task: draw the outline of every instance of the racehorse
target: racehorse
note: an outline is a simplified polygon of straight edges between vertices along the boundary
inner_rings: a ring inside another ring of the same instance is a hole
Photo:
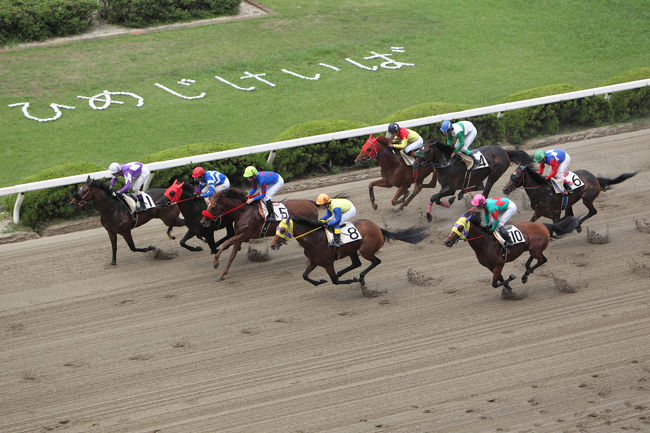
[[[381,248],[385,241],[395,239],[414,244],[419,242],[428,236],[424,229],[415,227],[393,232],[381,228],[371,221],[366,219],[361,219],[352,221],[354,228],[348,225],[349,235],[358,238],[361,234],[361,239],[344,244],[337,248],[329,247],[323,223],[314,221],[303,217],[297,211],[282,221],[276,230],[276,234],[271,244],[271,249],[278,249],[290,239],[296,239],[303,248],[308,261],[307,267],[303,274],[303,278],[315,286],[327,282],[323,278],[318,281],[309,278],[309,274],[318,266],[324,267],[333,284],[348,284],[360,281],[363,295],[367,297],[377,296],[377,292],[368,290],[365,283],[365,275],[371,270],[380,264],[381,260],[376,255],[377,251]],[[356,277],[344,280],[338,279],[344,274],[360,266],[359,254],[372,263]],[[351,257],[351,265],[337,272],[334,268],[334,261],[345,257]],[[342,232],[346,232],[346,227],[342,226]]]
[[[259,200],[246,205],[247,196],[246,192],[233,187],[217,192],[210,198],[210,202],[201,219],[201,224],[205,227],[209,227],[213,218],[228,214],[234,222],[235,234],[221,244],[214,258],[214,267],[217,268],[219,264],[219,258],[223,251],[229,247],[233,247],[228,263],[224,271],[217,277],[216,281],[222,281],[228,272],[233,261],[241,247],[242,243],[252,239],[274,235],[279,221],[266,221],[259,208]],[[318,210],[314,201],[306,200],[287,200],[282,203],[290,214],[298,213],[314,220],[318,218]]]
[[[136,248],[131,234],[131,230],[146,223],[154,218],[159,218],[168,226],[167,235],[172,239],[176,239],[171,234],[172,228],[185,226],[184,220],[179,217],[180,211],[177,205],[160,208],[155,207],[150,209],[138,212],[132,215],[126,204],[116,196],[112,195],[111,189],[103,183],[92,179],[88,175],[88,178],[73,195],[70,205],[79,207],[83,207],[87,202],[92,201],[100,214],[100,221],[108,233],[112,248],[112,258],[111,265],[116,265],[117,234],[121,235],[127,243],[132,252],[145,252],[155,249],[153,245],[143,248]],[[153,189],[145,192],[155,201],[164,194],[165,189]]]
[[[372,207],[375,211],[378,207],[375,201],[374,186],[389,188],[395,186],[399,187],[391,202],[393,206],[400,204],[399,210],[403,210],[418,193],[424,188],[434,188],[436,184],[436,174],[432,164],[424,162],[419,169],[413,168],[405,163],[401,155],[393,152],[389,145],[391,140],[383,135],[379,135],[373,139],[372,133],[355,159],[355,165],[359,165],[365,162],[376,158],[380,166],[381,179],[369,183],[369,194]],[[424,184],[424,178],[433,173],[430,183]],[[409,195],[409,186],[415,184],[413,192]]]
[[[526,283],[529,275],[537,268],[547,262],[547,258],[542,254],[549,244],[551,236],[569,233],[579,225],[578,217],[568,217],[559,222],[551,224],[546,223],[524,222],[514,225],[523,234],[523,241],[510,246],[504,254],[501,246],[493,234],[481,225],[481,213],[471,209],[459,218],[443,244],[448,247],[452,247],[461,239],[467,242],[474,251],[480,264],[492,271],[492,286],[496,288],[502,286],[502,298],[506,299],[513,298],[512,289],[508,283],[517,277],[512,274],[505,281],[501,273],[505,264],[514,260],[527,251],[531,254],[525,264],[525,272],[522,278],[522,283]],[[531,267],[532,259],[537,259],[537,263]]]
[[[200,246],[192,247],[185,242],[195,236],[206,241],[208,244],[212,253],[215,254],[219,245],[234,234],[233,222],[229,215],[225,215],[208,228],[203,227],[201,223],[202,213],[207,207],[205,199],[195,195],[192,186],[183,182],[178,184],[176,179],[173,184],[165,191],[163,196],[156,203],[157,206],[168,206],[172,204],[177,204],[184,218],[188,231],[180,241],[180,245],[191,251],[203,251]],[[215,243],[214,232],[222,228],[226,228],[227,235]]]
[[[548,180],[543,176],[538,174],[537,170],[530,164],[520,164],[515,170],[503,189],[503,193],[507,195],[519,187],[523,187],[531,202],[534,213],[530,221],[534,221],[542,216],[550,218],[554,222],[558,222],[560,218],[563,198],[563,194],[557,194]],[[614,185],[632,177],[637,173],[624,173],[613,179],[598,177],[585,170],[576,170],[568,181],[575,189],[568,193],[565,211],[565,216],[574,216],[572,205],[580,200],[588,209],[588,213],[579,220],[581,224],[598,212],[593,205],[601,190],[605,191]],[[577,231],[582,231],[579,224]]]
[[[460,190],[458,197],[459,201],[467,191],[483,190],[483,195],[488,197],[492,187],[513,161],[519,163],[527,163],[531,161],[531,157],[526,152],[519,150],[507,150],[499,146],[493,145],[483,146],[478,148],[482,155],[481,165],[487,162],[488,166],[471,170],[468,179],[466,179],[467,169],[465,163],[458,158],[450,159],[452,148],[440,142],[433,142],[424,144],[422,151],[427,157],[431,159],[438,174],[438,180],[441,186],[441,190],[431,196],[426,216],[428,221],[432,221],[431,211],[433,203],[448,207],[454,202],[455,197],[450,198],[449,203],[441,203],[440,198],[448,196],[454,196],[456,191]],[[487,181],[484,187],[483,182],[486,177]]]

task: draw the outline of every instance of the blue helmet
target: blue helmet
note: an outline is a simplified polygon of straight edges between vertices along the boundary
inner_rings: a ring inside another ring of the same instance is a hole
[[[450,120],[446,120],[442,122],[440,129],[443,133],[444,132],[451,130],[453,128]]]

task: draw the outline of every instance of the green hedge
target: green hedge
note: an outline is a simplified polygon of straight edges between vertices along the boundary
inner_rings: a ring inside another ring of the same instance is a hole
[[[132,27],[144,27],[156,24],[160,24],[226,15],[234,15],[238,13],[240,1],[236,0],[98,0],[101,4],[100,16],[111,23]]]
[[[68,205],[79,185],[69,185],[67,186],[26,192],[20,211],[20,219],[22,224],[36,231],[40,231],[46,222],[56,219],[72,219],[95,214],[93,207],[86,207],[79,209]],[[90,163],[68,163],[52,167],[22,179],[20,183],[28,183],[99,171],[106,168]],[[5,205],[12,213],[17,196],[13,195],[6,198]]]
[[[285,181],[297,177],[330,173],[340,167],[351,166],[367,137],[356,137],[350,139],[326,142],[277,151],[273,164],[275,170],[282,175]],[[339,120],[329,120],[325,121],[313,121],[291,127],[276,137],[274,141],[280,141],[293,139],[352,129],[362,128],[369,125],[358,122]]]
[[[267,170],[271,168],[266,162],[266,156],[262,152],[245,156],[205,162],[198,164],[190,164],[185,166],[155,171],[150,188],[167,188],[176,178],[180,181],[191,181],[191,174],[194,168],[199,165],[206,170],[216,170],[226,175],[233,186],[248,188],[250,186],[243,177],[243,173],[246,166],[253,165],[259,170]],[[146,163],[181,158],[239,148],[242,145],[226,143],[196,143],[169,149],[155,153],[143,158],[141,162]]]
[[[617,121],[626,121],[633,118],[646,117],[650,114],[650,86],[639,89],[613,93],[611,96],[610,102],[613,112],[614,119]],[[633,69],[612,78],[600,85],[604,86],[650,78],[650,67]]]
[[[92,14],[100,8],[97,0],[40,0],[36,1],[20,0],[0,0],[0,46],[10,43],[43,40],[53,37],[65,36],[82,33],[90,26]]]

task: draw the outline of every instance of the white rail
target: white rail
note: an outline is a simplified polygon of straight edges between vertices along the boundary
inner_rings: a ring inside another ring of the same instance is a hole
[[[283,141],[204,154],[147,164],[152,173],[159,170],[200,163],[215,160],[224,159],[256,153],[271,152],[270,159],[279,150],[367,135],[386,131],[387,123],[368,127],[354,129]],[[584,98],[596,95],[607,94],[650,86],[650,79],[640,80],[601,87],[536,98],[448,113],[403,121],[399,122],[401,126],[412,127],[438,123],[446,119],[459,119],[503,112],[564,101]],[[88,176],[95,178],[104,178],[111,177],[107,170],[97,172],[17,185],[0,189],[0,196],[18,194],[13,214],[13,222],[18,224],[20,208],[25,192],[75,184],[84,182]]]

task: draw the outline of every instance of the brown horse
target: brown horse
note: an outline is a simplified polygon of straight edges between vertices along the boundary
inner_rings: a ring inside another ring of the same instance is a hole
[[[512,290],[508,283],[517,277],[512,274],[505,281],[501,273],[505,264],[514,260],[528,250],[530,256],[524,265],[526,269],[521,282],[526,283],[529,275],[537,268],[547,262],[547,258],[543,254],[549,243],[552,235],[569,233],[577,227],[579,222],[577,217],[569,217],[555,224],[528,222],[524,222],[514,225],[523,234],[523,242],[514,244],[504,253],[502,247],[492,233],[481,225],[481,213],[471,209],[458,219],[444,243],[448,247],[454,246],[459,239],[467,241],[475,253],[479,263],[490,270],[493,274],[492,287],[498,287],[503,286],[502,295],[504,299],[513,298]],[[537,263],[531,267],[532,259],[537,259]]]
[[[372,133],[353,162],[357,165],[376,158],[380,166],[381,172],[381,179],[369,183],[369,194],[372,207],[375,211],[378,207],[375,201],[374,186],[389,188],[395,186],[399,187],[391,202],[393,206],[400,204],[399,211],[407,206],[414,197],[424,188],[434,188],[436,184],[436,174],[431,163],[421,163],[420,168],[416,169],[406,164],[401,156],[389,147],[391,140],[382,134],[374,139]],[[433,173],[430,183],[424,184],[424,178]],[[415,183],[413,192],[409,195],[409,187]]]
[[[530,221],[534,221],[542,216],[550,218],[554,222],[559,222],[562,209],[563,194],[557,194],[548,180],[543,176],[538,174],[537,170],[530,164],[526,165],[521,164],[516,169],[503,189],[503,193],[507,195],[519,187],[523,187],[531,202],[534,213]],[[597,213],[593,203],[601,191],[605,191],[614,185],[632,177],[637,173],[624,173],[613,179],[598,177],[585,170],[576,170],[572,179],[567,179],[573,188],[566,198],[565,216],[574,216],[572,205],[581,200],[588,210],[587,214],[580,219],[580,224]],[[576,231],[581,232],[580,225]]]
[[[185,220],[188,230],[180,242],[181,246],[191,251],[203,251],[200,246],[193,247],[185,242],[195,236],[207,242],[213,255],[216,254],[218,247],[228,238],[234,235],[233,220],[227,215],[213,222],[215,223],[206,229],[201,223],[202,213],[207,207],[205,199],[195,195],[192,186],[183,182],[178,184],[176,179],[173,184],[165,191],[163,196],[156,203],[157,206],[168,206],[173,204],[177,204]],[[218,229],[226,228],[226,236],[215,243],[214,234]]]
[[[231,188],[217,192],[210,198],[210,202],[201,219],[201,223],[204,227],[208,227],[214,218],[228,214],[235,223],[235,234],[221,244],[214,258],[214,267],[217,268],[219,264],[219,258],[223,251],[229,247],[233,247],[228,263],[224,271],[217,277],[216,281],[222,281],[228,272],[233,261],[241,247],[242,243],[252,239],[274,235],[278,222],[274,221],[267,222],[261,213],[258,201],[246,205],[247,193],[237,188]],[[318,218],[318,210],[314,201],[304,200],[287,200],[282,202],[289,214],[298,213],[314,220]],[[289,215],[283,215],[284,219]]]
[[[309,273],[318,266],[324,267],[333,284],[348,284],[360,281],[363,295],[367,297],[377,296],[377,292],[368,290],[365,283],[365,275],[371,270],[380,264],[381,260],[376,255],[377,251],[381,248],[385,241],[395,239],[414,244],[419,242],[428,236],[424,229],[415,227],[399,231],[391,232],[378,226],[370,220],[365,219],[353,220],[354,227],[348,224],[341,227],[344,234],[347,230],[351,238],[362,236],[360,240],[353,241],[337,248],[329,247],[323,223],[301,216],[300,212],[294,212],[292,216],[285,219],[278,225],[275,236],[271,244],[271,249],[278,249],[290,239],[296,239],[304,249],[304,253],[308,260],[308,265],[302,277],[315,286],[327,282],[323,278],[318,281],[309,278]],[[359,254],[371,263],[358,277],[344,280],[339,279],[342,275],[360,266]],[[350,256],[352,264],[337,273],[334,268],[334,260]]]
[[[488,196],[493,185],[507,169],[512,162],[527,163],[531,161],[530,155],[520,150],[507,150],[499,146],[493,145],[483,146],[478,148],[482,156],[481,165],[488,165],[481,168],[472,169],[467,177],[467,168],[464,162],[456,157],[450,159],[452,147],[439,142],[434,142],[423,145],[422,152],[425,156],[433,161],[441,188],[439,192],[431,196],[426,216],[428,221],[432,221],[431,211],[433,203],[448,207],[454,202],[455,197],[450,198],[449,203],[441,203],[440,198],[448,196],[454,196],[459,189],[458,200],[462,199],[464,193],[477,190],[483,190],[483,195]],[[487,179],[484,187],[482,183]]]
[[[116,265],[117,233],[123,237],[132,251],[137,252],[145,252],[155,249],[153,245],[143,248],[136,248],[131,234],[131,230],[155,218],[159,218],[168,226],[167,235],[172,239],[176,239],[171,235],[172,227],[186,226],[184,220],[179,217],[180,211],[177,205],[160,208],[156,207],[138,212],[133,215],[121,199],[112,195],[112,191],[104,183],[91,179],[89,175],[86,181],[73,195],[70,205],[82,208],[87,202],[92,201],[100,214],[100,221],[108,233],[112,248],[112,258],[111,265]],[[145,192],[155,201],[164,194],[165,189],[153,189]]]

